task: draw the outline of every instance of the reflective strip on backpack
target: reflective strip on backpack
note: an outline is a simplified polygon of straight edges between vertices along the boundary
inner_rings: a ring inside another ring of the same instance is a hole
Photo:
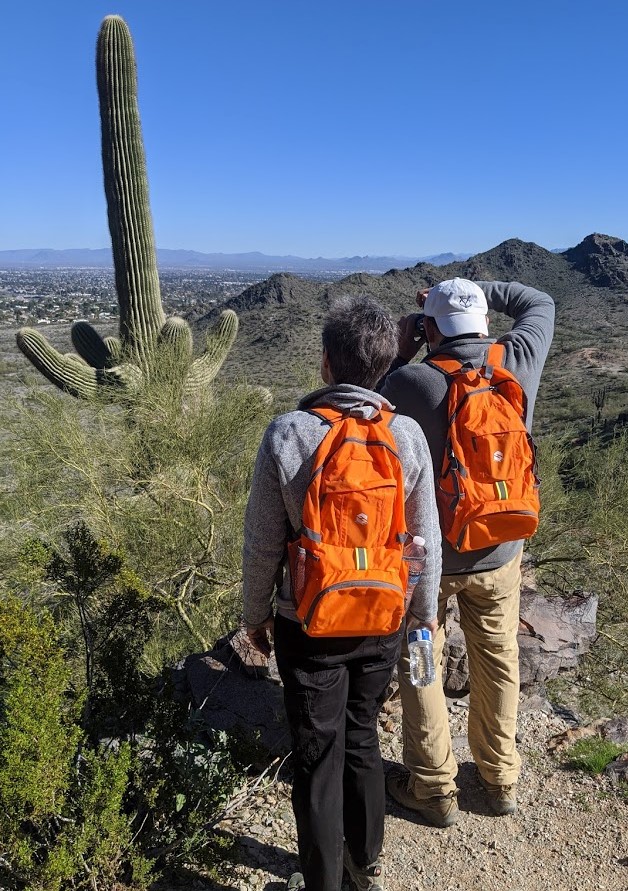
[[[509,496],[508,489],[505,481],[495,481],[495,487],[499,500],[506,500]]]
[[[355,557],[356,569],[365,571],[368,570],[368,561],[367,552],[366,548],[360,547],[355,547]]]
[[[301,534],[305,537],[313,541],[318,543],[322,542],[322,535],[319,533],[307,527],[302,526],[301,530]]]

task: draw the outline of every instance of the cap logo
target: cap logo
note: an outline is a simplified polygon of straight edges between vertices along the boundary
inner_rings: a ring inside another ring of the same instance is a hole
[[[355,518],[355,520],[358,524],[363,525],[367,525],[368,521],[368,515],[364,513],[359,513]]]
[[[463,308],[467,309],[471,306],[473,301],[471,296],[466,295],[462,295],[459,297],[459,301]]]
[[[502,452],[498,450],[493,453],[493,457],[494,461],[498,463],[502,462],[504,457],[503,452]]]

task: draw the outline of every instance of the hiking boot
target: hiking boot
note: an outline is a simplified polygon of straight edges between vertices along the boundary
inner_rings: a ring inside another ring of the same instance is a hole
[[[379,860],[365,867],[358,867],[354,862],[345,841],[343,860],[345,869],[357,891],[384,891],[383,876],[383,867]]]
[[[386,787],[388,792],[395,801],[404,807],[419,813],[429,824],[441,828],[449,827],[457,821],[459,813],[457,798],[458,790],[454,790],[445,795],[435,795],[428,798],[419,800],[408,786],[410,774],[397,772],[388,774],[386,781]]]
[[[517,810],[516,784],[508,784],[504,785],[494,784],[485,781],[483,777],[479,775],[480,783],[487,793],[488,802],[491,809],[495,815],[502,816],[515,814]]]
[[[297,872],[290,876],[286,886],[286,891],[305,891],[305,885],[304,878],[302,874]]]

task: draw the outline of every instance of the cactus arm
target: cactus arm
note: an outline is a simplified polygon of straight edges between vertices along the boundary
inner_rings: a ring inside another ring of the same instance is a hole
[[[81,357],[71,353],[63,354],[56,350],[43,335],[34,329],[24,328],[17,332],[17,345],[37,370],[58,388],[78,398],[93,399],[102,386],[118,387],[128,391],[138,389],[142,382],[142,372],[136,367],[128,364],[109,369],[93,368],[86,364]]]
[[[97,383],[96,370],[86,365],[76,357],[72,355],[64,355],[55,349],[44,336],[34,329],[24,328],[17,332],[17,344],[20,349],[29,360],[51,383],[74,396],[81,398],[93,398],[97,391]]]
[[[111,351],[107,343],[100,335],[93,326],[84,321],[79,321],[73,324],[71,331],[71,339],[78,354],[91,366],[95,368],[108,368],[116,364],[116,358],[112,356]]]
[[[120,309],[120,334],[128,357],[142,368],[148,368],[152,351],[165,319],[161,301],[152,221],[150,211],[146,166],[137,99],[137,75],[132,40],[127,24],[118,16],[107,16],[102,23],[97,42],[96,64],[101,123],[103,173],[114,262],[116,287]]]
[[[189,364],[192,358],[193,348],[193,342],[191,330],[187,322],[179,317],[170,317],[166,321],[160,332],[158,340],[159,345],[163,345],[172,350],[177,359],[185,362]]]
[[[187,393],[191,393],[211,383],[222,366],[237,335],[238,327],[238,318],[234,310],[225,310],[221,314],[218,324],[208,332],[206,339],[206,349],[203,355],[193,362],[187,377],[185,389]]]
[[[123,346],[121,341],[118,337],[112,336],[108,336],[104,338],[104,343],[109,354],[112,364],[115,365],[121,362],[123,355]]]

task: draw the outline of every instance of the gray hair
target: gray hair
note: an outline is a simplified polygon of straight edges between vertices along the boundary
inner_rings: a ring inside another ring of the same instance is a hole
[[[322,333],[323,346],[327,353],[330,367],[335,383],[348,383],[372,389],[389,368],[398,351],[398,328],[389,311],[367,294],[340,297],[332,306],[325,320]]]

